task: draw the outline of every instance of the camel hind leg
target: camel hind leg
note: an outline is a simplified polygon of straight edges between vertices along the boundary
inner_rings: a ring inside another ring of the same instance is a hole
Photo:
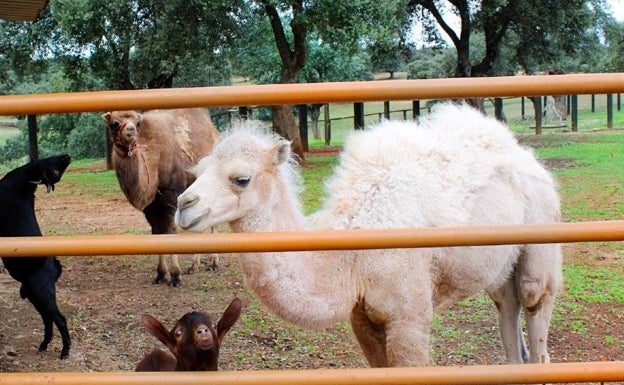
[[[521,304],[519,300],[514,277],[510,277],[510,279],[502,286],[494,290],[488,290],[488,294],[495,304],[498,311],[498,316],[502,343],[506,354],[506,362],[510,364],[528,362],[529,358],[529,354],[523,334],[520,322]]]
[[[366,314],[362,304],[358,303],[352,310],[350,318],[351,325],[355,336],[368,362],[371,367],[388,367],[388,359],[386,353],[386,336],[384,326],[373,323]]]
[[[550,362],[547,345],[549,329],[556,294],[560,287],[562,279],[561,274],[561,249],[559,244],[545,244],[541,245],[526,245],[524,253],[520,256],[516,270],[516,285],[518,292],[518,297],[525,313],[530,355],[530,362],[534,363],[545,362]]]

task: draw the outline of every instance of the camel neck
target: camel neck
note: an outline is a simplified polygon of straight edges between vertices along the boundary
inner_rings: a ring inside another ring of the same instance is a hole
[[[280,253],[245,253],[240,256],[241,265],[247,281],[263,304],[286,320],[304,327],[321,328],[329,327],[335,323],[347,320],[353,306],[352,299],[356,297],[342,277],[337,277],[331,273],[340,270],[339,261],[343,256],[334,256],[329,252],[282,252]],[[298,201],[294,200],[290,189],[282,187],[272,200],[266,200],[255,212],[246,214],[245,218],[230,224],[234,232],[264,232],[305,230],[305,220]]]

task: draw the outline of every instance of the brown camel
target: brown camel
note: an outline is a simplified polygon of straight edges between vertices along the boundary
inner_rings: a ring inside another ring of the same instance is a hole
[[[113,143],[112,161],[120,186],[126,197],[133,207],[143,212],[151,228],[152,234],[167,234],[176,233],[174,220],[177,198],[194,180],[194,176],[186,171],[200,159],[209,154],[219,134],[212,123],[208,110],[201,108],[192,109],[153,110],[142,113],[134,111],[118,111],[108,112],[102,115],[103,120],[108,129],[108,133]],[[165,274],[170,273],[170,282],[174,287],[181,283],[178,255],[172,255],[171,268],[168,268],[164,255],[160,255],[155,283],[167,282]],[[197,254],[188,273],[197,272],[200,261]],[[212,267],[216,269],[217,257],[213,256]]]

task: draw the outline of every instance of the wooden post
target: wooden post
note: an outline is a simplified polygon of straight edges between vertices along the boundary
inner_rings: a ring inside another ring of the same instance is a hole
[[[331,141],[331,122],[330,117],[329,104],[325,104],[323,105],[324,113],[324,127],[325,141],[325,145],[329,146]]]
[[[385,119],[390,119],[390,102],[388,101],[384,101],[384,115]]]
[[[575,95],[571,95],[571,130],[574,132],[578,132],[578,95],[574,94]]]
[[[613,126],[613,94],[609,93],[608,95],[607,93],[607,128],[612,130]]]
[[[499,121],[503,121],[503,99],[501,98],[494,98],[495,114],[495,118]]]
[[[521,120],[525,120],[525,97],[521,97]]]
[[[591,94],[591,112],[594,113],[595,111],[595,94]]]
[[[249,107],[245,106],[239,106],[238,108],[238,112],[241,118],[247,119],[251,119],[252,115],[252,111]]]
[[[542,116],[543,112],[542,103],[542,96],[540,96],[534,97],[535,123],[536,135],[538,135],[542,134]]]
[[[364,127],[364,106],[363,102],[355,102],[354,105],[354,129],[358,130],[359,129],[363,129]]]
[[[298,106],[299,116],[299,129],[301,142],[303,150],[307,152],[309,150],[308,135],[308,123],[307,104],[302,104]]]
[[[31,161],[39,159],[38,143],[37,136],[37,132],[38,132],[36,115],[29,114],[27,117],[28,132],[29,150],[29,156]]]
[[[413,111],[412,116],[415,121],[420,115],[420,100],[415,100],[413,101],[412,102],[412,109]]]

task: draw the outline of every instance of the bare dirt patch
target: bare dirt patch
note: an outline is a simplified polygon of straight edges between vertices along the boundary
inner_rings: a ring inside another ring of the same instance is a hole
[[[68,360],[59,360],[60,342],[57,331],[48,352],[38,353],[37,347],[42,337],[42,325],[38,315],[29,303],[19,298],[19,285],[5,273],[0,274],[0,372],[51,372],[132,371],[142,354],[161,344],[146,333],[137,321],[143,313],[150,313],[169,325],[189,310],[200,309],[218,317],[236,295],[243,300],[243,315],[226,338],[222,351],[220,366],[223,370],[293,369],[365,367],[365,362],[351,336],[348,326],[341,324],[324,331],[309,331],[287,324],[269,313],[260,305],[246,285],[236,261],[236,255],[224,255],[218,272],[203,270],[195,275],[183,275],[184,286],[176,288],[151,283],[155,274],[156,256],[122,256],[60,257],[65,270],[58,284],[58,299],[62,312],[67,316],[72,340],[72,349]],[[45,194],[42,189],[37,192],[37,216],[45,234],[122,234],[130,228],[146,233],[150,232],[142,214],[131,208],[120,193],[114,197],[82,192],[78,187],[61,181],[55,193]],[[454,307],[452,316],[442,316],[432,342],[432,353],[435,365],[497,364],[504,361],[494,307],[486,299],[481,297],[466,305]],[[586,328],[574,330],[565,322],[554,322],[550,343],[553,362],[624,359],[624,322],[621,304],[579,304],[578,308],[560,309],[559,318],[578,319]],[[566,246],[566,258],[578,263],[607,266],[618,261],[621,257],[607,247],[582,246]],[[183,265],[190,266],[190,258],[181,257]]]

